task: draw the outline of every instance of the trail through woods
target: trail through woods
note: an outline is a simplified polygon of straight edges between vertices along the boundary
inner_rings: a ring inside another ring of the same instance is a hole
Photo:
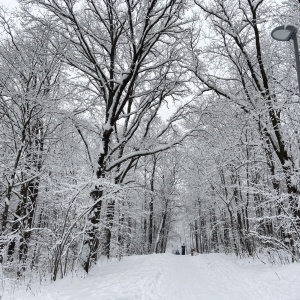
[[[68,277],[51,284],[46,284],[37,288],[33,286],[25,292],[25,287],[11,289],[7,285],[3,294],[1,300],[11,299],[24,300],[34,299],[47,300],[177,300],[221,300],[226,299],[235,300],[263,300],[268,299],[277,300],[300,300],[300,264],[282,265],[271,265],[249,259],[240,260],[234,257],[221,254],[207,254],[195,256],[179,256],[171,254],[158,254],[156,255],[125,257],[122,261],[103,262],[98,264],[87,277],[75,276]]]

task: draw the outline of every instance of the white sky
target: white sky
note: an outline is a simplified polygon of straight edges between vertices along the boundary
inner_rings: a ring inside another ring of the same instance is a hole
[[[1,5],[11,8],[15,7],[17,5],[17,1],[15,0],[0,0],[0,5]]]

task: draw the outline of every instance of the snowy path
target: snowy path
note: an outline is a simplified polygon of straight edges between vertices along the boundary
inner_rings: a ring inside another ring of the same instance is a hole
[[[32,293],[19,291],[9,292],[0,299],[4,300],[8,299],[27,300],[31,299],[48,300],[177,300],[236,300],[300,300],[300,264],[295,264],[283,266],[272,266],[250,260],[239,260],[232,256],[227,256],[220,254],[199,255],[195,257],[187,256],[178,256],[170,254],[159,254],[155,255],[126,257],[120,262],[116,261],[100,264],[92,270],[88,278],[70,277],[42,287]]]
[[[235,300],[240,300],[277,299],[289,299],[283,292],[279,294],[276,289],[263,281],[263,279],[259,280],[258,277],[246,268],[247,266],[239,266],[235,264],[227,258],[225,260],[223,256],[204,256],[196,257],[196,261],[193,257],[179,257],[177,264],[171,264],[166,273],[168,279],[166,281],[167,285],[165,291],[166,299],[187,299],[194,300],[198,299],[221,300],[226,299]],[[270,272],[270,276],[278,280],[276,273]],[[184,272],[178,274],[178,270],[183,270]],[[300,293],[298,298],[291,299],[300,299]]]

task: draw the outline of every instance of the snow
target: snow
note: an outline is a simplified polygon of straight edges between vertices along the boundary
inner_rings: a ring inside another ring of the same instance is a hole
[[[103,131],[110,131],[112,128],[112,126],[108,123],[107,123],[103,125]]]
[[[169,254],[154,254],[150,255],[125,257],[120,261],[104,261],[93,268],[88,277],[70,276],[52,283],[48,283],[38,287],[33,286],[26,291],[24,287],[13,291],[7,288],[0,300],[12,299],[21,300],[111,300],[178,300],[221,300],[226,299],[235,300],[300,300],[300,263],[285,265],[275,265],[265,264],[258,260],[246,259],[239,259],[234,256],[221,254],[206,254],[194,256],[185,256]]]

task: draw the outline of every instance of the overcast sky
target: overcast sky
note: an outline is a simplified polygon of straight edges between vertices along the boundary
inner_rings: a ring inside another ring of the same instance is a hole
[[[17,5],[17,1],[15,0],[0,0],[0,5],[3,5],[9,7],[13,7]]]

